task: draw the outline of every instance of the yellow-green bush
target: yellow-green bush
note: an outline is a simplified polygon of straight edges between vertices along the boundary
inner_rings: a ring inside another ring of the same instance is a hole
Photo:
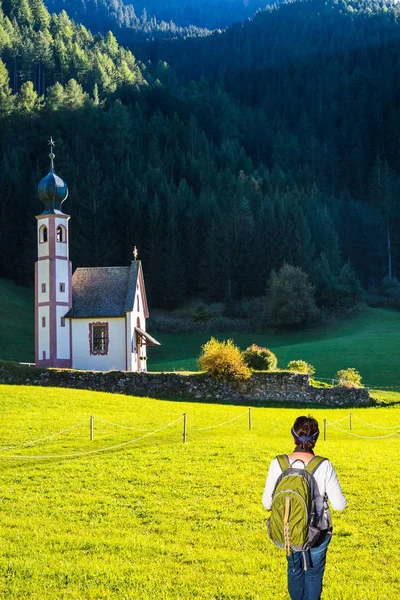
[[[348,368],[348,369],[337,371],[336,378],[338,382],[337,385],[343,387],[348,387],[359,388],[364,386],[361,383],[361,375],[353,368]]]
[[[220,341],[212,337],[207,343],[202,346],[202,352],[199,358],[199,365],[201,369],[207,372],[217,380],[236,382],[242,381],[248,379],[251,375],[251,371],[245,363],[240,349],[235,345],[231,339],[224,341]]]
[[[299,373],[307,373],[311,377],[314,375],[316,370],[314,366],[310,364],[303,360],[293,360],[289,362],[287,366],[287,370]]]

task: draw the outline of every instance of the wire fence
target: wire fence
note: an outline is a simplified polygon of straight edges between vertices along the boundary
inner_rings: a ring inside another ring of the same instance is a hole
[[[143,431],[148,431],[146,432],[152,431],[151,429],[134,427],[135,426],[129,426],[105,420],[97,417],[95,422],[102,422],[102,423],[121,428],[130,430]]]
[[[357,415],[353,415],[353,419],[355,417],[357,420],[366,425],[377,429],[383,429],[387,430],[394,429],[400,430],[400,424],[393,426],[385,426],[383,427],[366,421],[362,419]]]
[[[354,437],[373,440],[378,439],[383,439],[397,436],[400,432],[400,425],[390,426],[384,426],[375,424],[364,420],[352,413],[350,413],[343,418],[333,422],[329,422],[324,418],[324,442],[327,438],[327,430],[329,426],[336,430]],[[387,430],[385,431],[396,430],[385,435],[375,436],[368,436],[359,434],[353,432],[354,422],[354,418],[360,422],[364,427],[370,427],[374,429]],[[337,426],[338,423],[342,423],[347,420],[349,421],[349,430]]]
[[[0,455],[0,458],[15,459],[32,459],[36,460],[43,459],[70,459],[82,457],[90,455],[112,451],[125,447],[162,431],[174,425],[183,419],[180,416],[178,419],[156,430],[155,430],[131,440],[115,445],[82,452],[77,452],[69,454],[43,455],[31,456],[33,455]]]
[[[67,428],[44,437],[34,439],[17,444],[12,444],[8,446],[0,447],[0,452],[12,449],[30,446],[53,438],[59,436],[76,428],[88,422],[91,418],[87,418],[82,421]]]
[[[0,454],[0,459],[46,460],[63,459],[71,459],[118,450],[155,435],[183,421],[183,442],[187,443],[188,431],[188,419],[186,413],[175,420],[156,429],[139,428],[135,426],[118,423],[97,417],[95,423],[101,423],[107,426],[121,428],[125,430],[132,430],[145,432],[144,434],[124,442],[96,449],[60,454],[44,454],[38,455],[10,454],[6,452],[18,448],[26,448],[55,438],[71,431],[85,424],[90,423],[90,431],[89,438],[92,442],[94,438],[94,424],[95,418],[91,416],[75,424],[49,435],[15,444],[0,447],[0,451],[6,454]],[[395,437],[400,434],[400,425],[388,426],[379,425],[364,420],[357,415],[350,413],[335,421],[331,422],[324,418],[324,427],[323,438],[326,442],[328,427],[340,432],[357,438],[373,440]],[[248,429],[252,431],[252,408],[245,411],[228,420],[204,427],[193,427],[190,431],[194,433],[210,430],[229,425],[248,416]],[[369,427],[376,429],[390,431],[388,434],[376,436],[368,436],[353,432],[355,418],[363,428]],[[349,421],[349,428],[344,430],[343,426],[345,421]],[[338,424],[343,424],[339,428]]]
[[[394,385],[387,386],[383,386],[379,384],[364,383],[363,385],[368,389],[383,390],[390,390],[394,391],[396,390],[400,390],[400,385],[392,384]],[[338,379],[334,377],[327,378],[318,376],[319,377],[315,377],[311,378],[317,381],[327,382],[331,384],[331,386],[334,386],[338,384]]]
[[[351,431],[347,431],[343,429],[337,427],[334,425],[330,424],[328,425],[339,431],[355,437],[363,439],[383,439],[396,436],[396,435],[400,433],[400,428],[398,431],[391,433],[387,435],[377,436],[365,436],[357,434]]]
[[[245,412],[227,421],[213,425],[207,427],[199,428],[195,428],[194,431],[203,431],[216,428],[219,427],[224,426],[233,422],[241,418],[250,414],[252,414],[250,412],[246,410]]]
[[[72,459],[120,449],[140,441],[156,434],[183,421],[183,442],[186,443],[187,439],[187,415],[186,413],[173,421],[155,430],[146,429],[117,423],[96,417],[96,423],[99,422],[107,425],[130,430],[145,431],[145,434],[130,440],[114,445],[96,449],[70,453],[58,454],[25,455],[21,454],[0,454],[0,459],[46,460],[65,459]],[[23,448],[54,438],[72,430],[86,423],[90,422],[90,441],[94,440],[94,424],[95,418],[92,416],[76,424],[47,436],[7,446],[0,447],[0,452],[4,452],[18,448]],[[200,432],[229,424],[248,415],[249,430],[252,430],[252,418],[251,407],[244,412],[227,421],[222,422],[203,428],[193,428],[192,432]]]

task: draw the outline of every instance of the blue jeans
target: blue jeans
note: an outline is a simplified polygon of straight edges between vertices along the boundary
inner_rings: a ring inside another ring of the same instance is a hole
[[[295,552],[287,557],[288,567],[288,589],[291,600],[320,600],[322,591],[322,582],[325,568],[327,551],[332,535],[330,531],[319,546],[311,548],[306,554],[307,570],[304,570],[304,560],[302,552]]]

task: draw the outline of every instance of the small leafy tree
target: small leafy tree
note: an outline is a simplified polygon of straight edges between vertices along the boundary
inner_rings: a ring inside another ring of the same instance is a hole
[[[213,377],[218,380],[222,381],[235,382],[243,381],[247,379],[251,376],[251,371],[245,363],[240,349],[235,345],[231,339],[224,341],[220,341],[212,337],[207,343],[202,346],[202,352],[199,358],[199,366]]]
[[[364,387],[361,383],[361,375],[353,368],[349,368],[347,369],[338,371],[336,375],[336,379],[338,380],[338,386],[342,387],[357,388]]]
[[[243,352],[243,356],[244,360],[248,367],[254,370],[258,370],[273,371],[277,369],[278,360],[275,354],[270,350],[266,348],[257,346],[256,344],[252,344]]]
[[[310,282],[308,275],[299,267],[286,264],[277,272],[272,272],[268,284],[266,314],[268,323],[273,326],[278,327],[298,326],[311,321],[315,321],[319,316],[319,312],[314,299],[314,288]]]
[[[314,375],[316,370],[314,366],[310,364],[303,360],[293,360],[289,362],[287,366],[287,370],[294,372],[301,373],[306,373],[311,377]]]

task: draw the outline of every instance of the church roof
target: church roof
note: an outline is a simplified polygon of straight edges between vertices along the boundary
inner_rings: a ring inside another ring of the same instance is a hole
[[[77,268],[72,277],[72,307],[65,316],[70,318],[115,317],[124,317],[126,312],[133,310],[139,274],[141,270],[140,261],[133,261],[130,266],[116,267]],[[142,276],[141,277],[142,296],[145,294]]]

